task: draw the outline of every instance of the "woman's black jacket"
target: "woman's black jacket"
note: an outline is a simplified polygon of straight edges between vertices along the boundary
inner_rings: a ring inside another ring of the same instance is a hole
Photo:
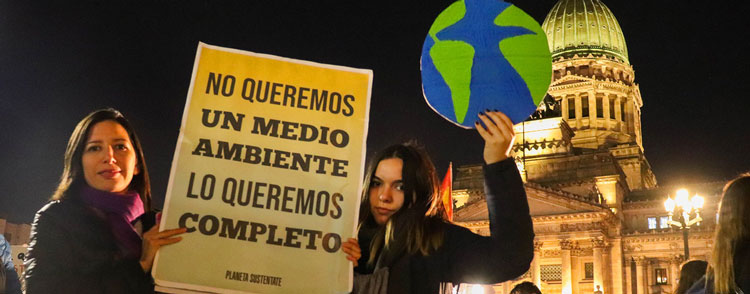
[[[52,201],[39,210],[35,217],[31,232],[31,239],[25,266],[26,294],[49,293],[154,293],[154,287],[151,277],[142,270],[138,260],[121,258],[115,239],[106,221],[92,210],[74,199],[68,200]],[[153,225],[153,214],[142,217],[144,231]]]

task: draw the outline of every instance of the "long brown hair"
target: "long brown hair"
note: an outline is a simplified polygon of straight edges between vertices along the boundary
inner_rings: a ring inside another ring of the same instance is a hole
[[[95,125],[100,122],[110,120],[118,123],[127,131],[137,157],[137,166],[140,172],[134,176],[130,184],[129,189],[138,192],[144,205],[146,211],[150,210],[151,198],[151,193],[149,175],[142,150],[140,142],[134,130],[126,118],[119,111],[110,108],[93,111],[80,121],[75,128],[68,142],[64,158],[64,166],[59,185],[51,198],[52,200],[73,199],[77,198],[81,188],[87,185],[83,176],[82,158],[82,154],[91,129]]]
[[[420,253],[426,256],[443,245],[444,221],[443,217],[445,210],[441,201],[438,196],[438,182],[434,166],[424,149],[412,142],[388,146],[376,155],[370,163],[364,180],[360,210],[359,229],[377,226],[371,212],[369,196],[369,192],[376,169],[380,161],[392,158],[398,158],[403,161],[402,178],[404,185],[404,204],[384,225],[379,227],[370,245],[370,255],[369,264],[374,264],[378,251],[384,248],[394,257],[403,251],[413,254]]]
[[[738,247],[744,242],[750,242],[750,173],[746,173],[727,183],[724,188],[719,210],[719,216],[714,238],[714,245],[712,253],[712,259],[707,273],[709,277],[713,279],[715,293],[729,293],[735,288],[734,263],[734,256]]]

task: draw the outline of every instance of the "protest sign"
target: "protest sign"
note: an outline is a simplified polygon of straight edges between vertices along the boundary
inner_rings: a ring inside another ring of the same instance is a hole
[[[199,45],[170,176],[161,228],[187,227],[188,231],[180,242],[160,249],[152,273],[158,286],[223,293],[347,293],[351,286],[351,264],[340,249],[342,243],[354,235],[359,204],[372,80],[372,71],[309,62],[201,44]]]

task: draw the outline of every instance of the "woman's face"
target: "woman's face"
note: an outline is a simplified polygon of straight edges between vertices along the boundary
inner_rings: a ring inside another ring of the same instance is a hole
[[[386,223],[390,217],[398,211],[404,205],[404,196],[402,174],[403,160],[398,158],[388,158],[379,162],[376,168],[375,174],[371,181],[369,189],[369,201],[371,212],[377,224],[381,225]]]
[[[111,120],[105,120],[97,123],[91,128],[83,150],[82,159],[83,172],[86,182],[89,186],[98,190],[119,193],[126,193],[134,175],[138,174],[140,170],[136,167],[137,157],[128,133],[119,123]]]

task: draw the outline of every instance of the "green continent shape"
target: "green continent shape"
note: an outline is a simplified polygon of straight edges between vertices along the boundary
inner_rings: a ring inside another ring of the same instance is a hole
[[[473,64],[474,50],[469,44],[461,41],[441,41],[437,38],[436,34],[447,27],[454,24],[463,18],[466,12],[466,8],[463,1],[456,1],[438,15],[428,33],[435,43],[430,50],[430,55],[436,68],[443,78],[450,90],[455,115],[458,122],[462,123],[468,110],[470,92],[471,70]]]
[[[500,14],[494,21],[497,26],[512,26],[523,27],[534,32],[536,35],[523,35],[505,39],[499,42],[500,50],[511,65],[518,73],[526,83],[535,105],[539,105],[546,93],[551,82],[552,74],[551,58],[545,33],[542,30],[541,26],[531,17],[516,6],[511,5]]]
[[[439,41],[430,49],[430,55],[436,68],[440,73],[450,90],[455,115],[458,123],[463,123],[469,107],[471,76],[471,71],[473,64],[474,50],[472,46],[462,41]]]
[[[466,10],[465,5],[463,1],[457,1],[451,5],[438,15],[430,28],[428,33],[436,44],[439,40],[436,36],[437,33],[449,26],[454,24],[464,17]]]

